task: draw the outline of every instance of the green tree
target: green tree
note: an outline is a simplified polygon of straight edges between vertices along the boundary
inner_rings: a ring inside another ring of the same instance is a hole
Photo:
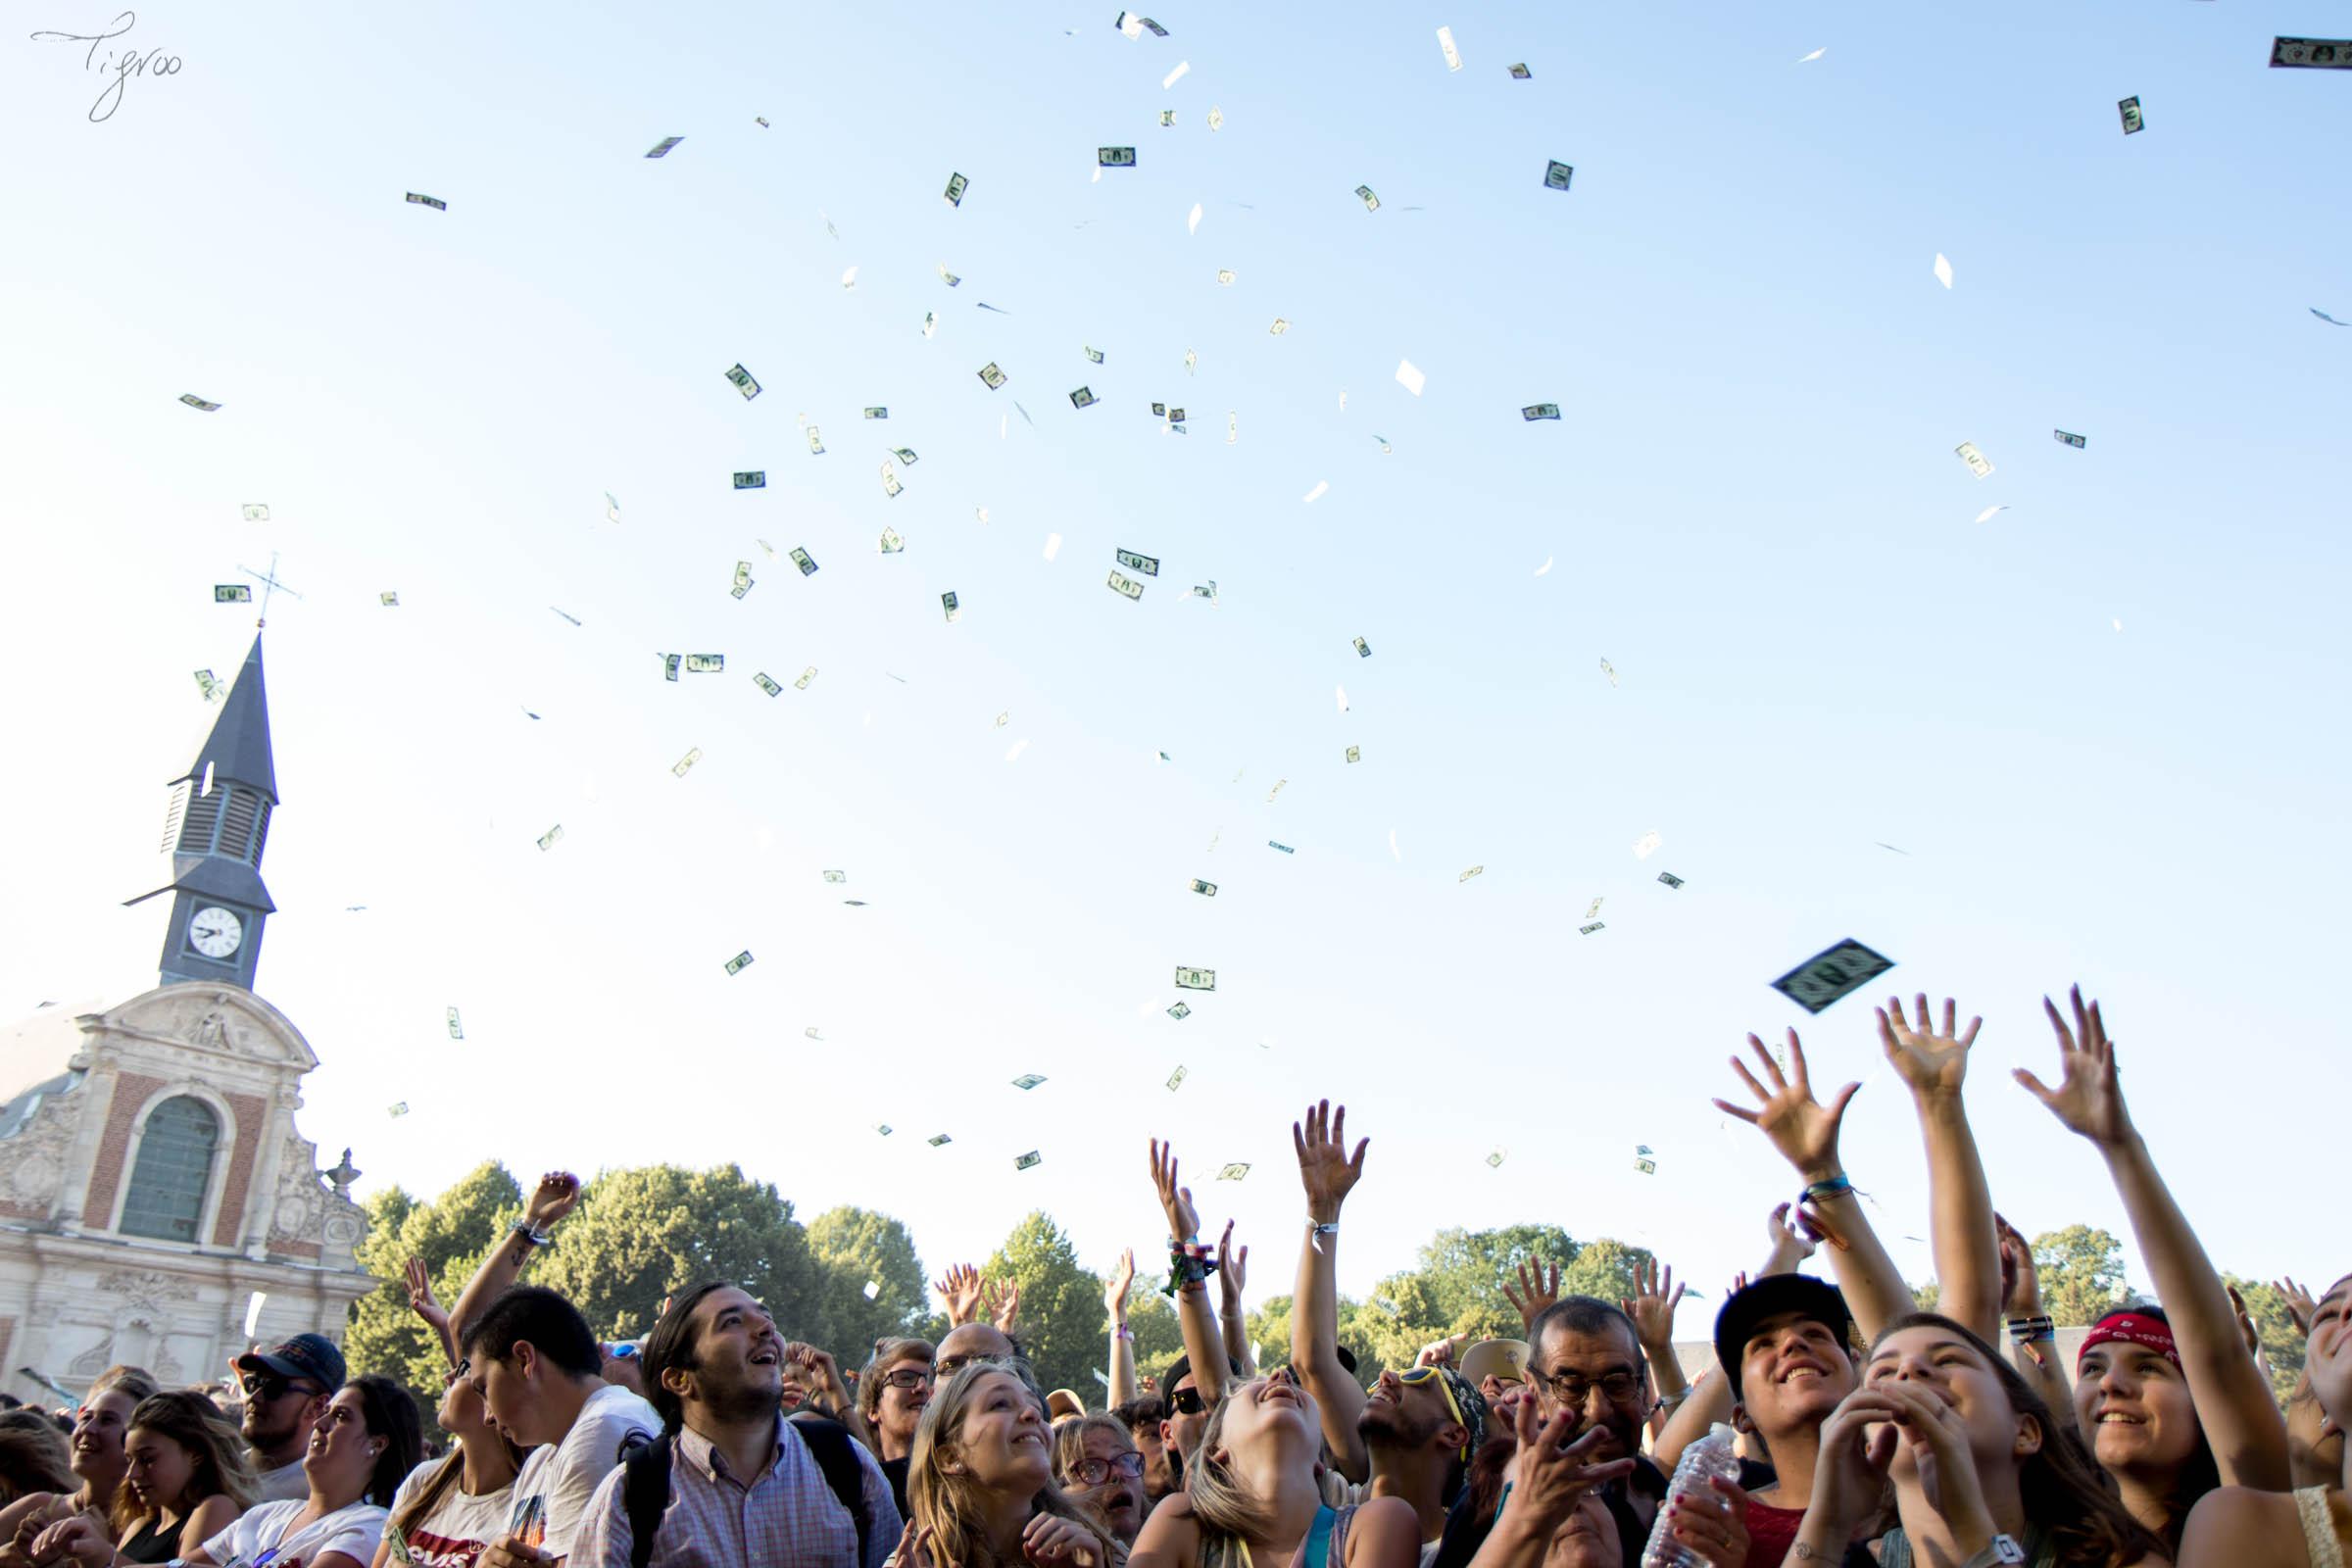
[[[590,1183],[577,1210],[556,1229],[554,1242],[530,1273],[531,1280],[561,1292],[578,1307],[600,1339],[631,1338],[652,1328],[665,1298],[713,1279],[739,1285],[766,1304],[788,1336],[831,1348],[836,1345],[821,1274],[791,1205],[771,1185],[751,1180],[733,1163],[697,1172],[664,1164],[603,1172]]]
[[[1158,1377],[1183,1351],[1181,1325],[1171,1299],[1146,1279],[1139,1276],[1130,1291],[1128,1320],[1138,1376]],[[1091,1391],[1081,1390],[1091,1404],[1102,1392],[1098,1384]],[[1107,1335],[1107,1316],[1099,1334]],[[1287,1348],[1287,1325],[1284,1343]]]
[[[2306,1337],[2296,1329],[2283,1298],[2273,1285],[2227,1274],[2223,1275],[2226,1284],[2237,1288],[2256,1325],[2262,1348],[2271,1368],[2275,1394],[2282,1403],[2293,1391],[2305,1362]]]
[[[918,1331],[928,1315],[927,1287],[911,1236],[900,1220],[869,1210],[844,1204],[816,1217],[807,1225],[807,1242],[820,1274],[830,1341],[822,1347],[832,1351],[847,1371],[863,1363],[877,1340]],[[869,1283],[878,1289],[870,1300],[865,1293]]]
[[[1910,1287],[1917,1310],[1924,1312],[1935,1312],[1939,1309],[1940,1282],[1933,1279],[1922,1285]]]
[[[2032,1243],[2043,1310],[2060,1326],[2089,1325],[2114,1306],[2124,1294],[2125,1278],[2121,1241],[2106,1231],[2079,1223],[2035,1237]]]
[[[419,1401],[421,1417],[429,1424],[442,1387],[447,1360],[435,1338],[410,1309],[403,1276],[409,1258],[422,1259],[440,1305],[449,1309],[476,1266],[520,1211],[521,1190],[503,1165],[489,1160],[470,1172],[433,1201],[418,1200],[397,1186],[368,1198],[369,1229],[356,1252],[359,1263],[381,1282],[375,1291],[354,1302],[348,1312],[344,1350],[352,1373],[377,1372],[404,1384]]]
[[[1108,1323],[1102,1300],[1102,1280],[1079,1265],[1070,1240],[1041,1209],[1022,1218],[982,1271],[993,1280],[1017,1282],[1020,1288],[1019,1331],[1041,1382],[1049,1390],[1067,1387],[1091,1405],[1101,1402],[1104,1387],[1094,1374],[1106,1367]]]
[[[1633,1298],[1636,1270],[1652,1258],[1649,1250],[1604,1237],[1583,1246],[1562,1273],[1560,1291],[1562,1295],[1585,1295],[1614,1303]]]

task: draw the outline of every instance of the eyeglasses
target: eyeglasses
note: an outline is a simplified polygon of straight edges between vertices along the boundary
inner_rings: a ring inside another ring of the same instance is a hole
[[[970,1353],[936,1360],[932,1366],[933,1381],[943,1381],[963,1367],[974,1363],[1004,1364],[1012,1358],[1006,1356]]]
[[[1417,1365],[1397,1375],[1399,1383],[1412,1388],[1435,1378],[1455,1424],[1463,1427],[1467,1435],[1468,1424],[1455,1397],[1449,1383],[1439,1375],[1441,1368],[1429,1365]],[[1466,1461],[1471,1456],[1467,1439],[1460,1451],[1461,1458]]]
[[[1198,1388],[1188,1388],[1175,1391],[1168,1396],[1168,1402],[1176,1413],[1187,1415],[1199,1414],[1206,1410],[1205,1398]]]
[[[1558,1402],[1573,1407],[1581,1407],[1586,1403],[1592,1389],[1597,1387],[1609,1402],[1623,1404],[1637,1397],[1642,1386],[1640,1372],[1620,1368],[1592,1381],[1570,1371],[1542,1376],[1541,1380]]]
[[[247,1402],[263,1402],[273,1401],[292,1392],[310,1396],[321,1392],[314,1386],[300,1384],[273,1373],[265,1373],[246,1380],[242,1386]]]
[[[1141,1453],[1129,1451],[1107,1459],[1088,1458],[1079,1460],[1071,1467],[1072,1473],[1081,1484],[1092,1487],[1103,1484],[1114,1475],[1131,1480],[1140,1478],[1145,1467]]]
[[[882,1374],[880,1380],[884,1387],[910,1392],[933,1382],[933,1375],[929,1370],[918,1367],[899,1367]]]

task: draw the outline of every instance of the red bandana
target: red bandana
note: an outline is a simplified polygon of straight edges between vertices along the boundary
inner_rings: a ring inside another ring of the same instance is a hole
[[[2178,1367],[2181,1362],[2169,1325],[2155,1319],[2124,1311],[2105,1317],[2089,1331],[2078,1351],[2078,1367],[2083,1354],[2100,1345],[2112,1342],[2126,1342],[2156,1350]]]

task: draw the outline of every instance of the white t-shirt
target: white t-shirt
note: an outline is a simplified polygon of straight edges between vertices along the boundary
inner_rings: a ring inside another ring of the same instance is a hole
[[[389,1563],[397,1565],[405,1560],[418,1568],[471,1568],[485,1547],[505,1534],[514,1491],[512,1479],[507,1486],[478,1496],[465,1493],[460,1483],[453,1482],[432,1507],[408,1533],[405,1541],[396,1541]],[[433,1459],[422,1462],[401,1483],[385,1524],[383,1540],[394,1541],[392,1521],[418,1491],[427,1485],[444,1460]]]
[[[606,1475],[620,1463],[623,1443],[637,1431],[658,1438],[662,1429],[660,1417],[648,1401],[619,1385],[602,1385],[584,1403],[571,1429],[560,1444],[536,1447],[525,1460],[512,1491],[512,1513],[517,1517],[533,1496],[543,1499],[546,1527],[540,1549],[554,1557],[568,1557],[577,1528],[591,1498]]]
[[[298,1458],[288,1464],[259,1471],[256,1501],[307,1500],[309,1493],[307,1476],[302,1458]]]
[[[307,1505],[307,1499],[259,1503],[222,1532],[205,1543],[204,1551],[218,1564],[227,1564],[241,1557],[249,1561],[263,1552],[275,1549],[270,1568],[295,1568],[316,1562],[323,1553],[342,1552],[364,1565],[371,1563],[382,1534],[387,1511],[364,1499],[333,1512],[286,1537],[286,1528]]]

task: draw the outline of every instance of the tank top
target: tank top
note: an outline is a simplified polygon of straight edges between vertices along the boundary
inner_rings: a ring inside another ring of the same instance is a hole
[[[1298,1555],[1287,1568],[1344,1568],[1348,1531],[1357,1504],[1335,1509],[1327,1504],[1319,1508],[1315,1521]],[[1205,1543],[1200,1556],[1199,1568],[1255,1568],[1248,1543],[1237,1538],[1220,1536]]]
[[[2341,1544],[2336,1533],[2327,1486],[2297,1489],[2293,1494],[2312,1568],[2345,1568]]]
[[[175,1558],[180,1530],[176,1525],[168,1529],[163,1524],[161,1514],[150,1515],[137,1531],[118,1548],[118,1556],[139,1564],[165,1564]]]

